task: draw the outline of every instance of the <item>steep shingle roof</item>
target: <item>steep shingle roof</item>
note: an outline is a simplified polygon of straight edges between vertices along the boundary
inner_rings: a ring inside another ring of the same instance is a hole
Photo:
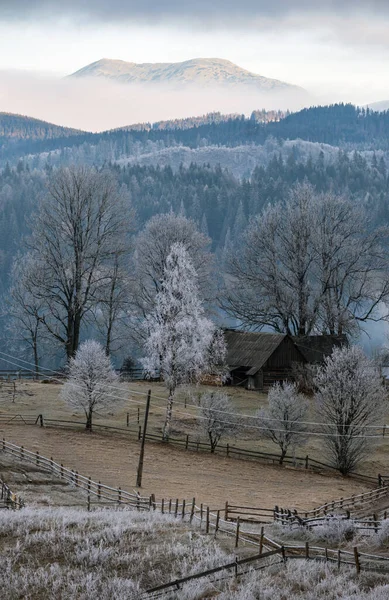
[[[346,335],[310,335],[312,336],[294,337],[293,340],[300,351],[308,363],[313,364],[322,364],[327,356],[331,355],[334,348],[338,348],[348,344],[348,339]]]
[[[247,332],[236,330],[228,330],[224,331],[225,338],[227,346],[227,365],[231,368],[244,367],[248,368],[247,375],[254,375],[265,363],[284,339],[287,335],[283,334],[256,332]]]

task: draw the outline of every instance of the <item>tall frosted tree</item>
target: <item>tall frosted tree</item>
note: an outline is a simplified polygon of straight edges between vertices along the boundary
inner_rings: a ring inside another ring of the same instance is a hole
[[[211,255],[209,251],[211,240],[197,229],[195,222],[182,216],[170,213],[155,216],[150,219],[143,230],[137,237],[135,243],[134,262],[133,269],[134,273],[133,302],[137,312],[142,319],[154,308],[156,295],[161,289],[167,258],[173,244],[179,243],[184,246],[197,272],[197,281],[204,298],[209,295],[210,281]]]
[[[217,369],[223,362],[226,350],[223,335],[205,315],[199,289],[197,272],[183,243],[173,244],[167,257],[160,289],[156,296],[154,309],[147,319],[146,327],[148,335],[145,345],[144,367],[151,373],[159,370],[168,391],[168,397],[166,415],[163,431],[163,436],[166,441],[169,436],[175,393],[179,385],[198,382],[203,375]]]

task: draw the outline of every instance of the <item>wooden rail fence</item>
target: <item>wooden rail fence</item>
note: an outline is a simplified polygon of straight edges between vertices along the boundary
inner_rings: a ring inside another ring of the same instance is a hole
[[[389,557],[360,553],[356,547],[353,552],[323,547],[304,545],[282,545],[266,536],[262,525],[261,530],[254,531],[242,528],[242,524],[250,522],[247,516],[251,513],[254,517],[253,522],[259,524],[263,518],[276,517],[277,510],[231,505],[227,503],[223,509],[212,509],[202,504],[198,507],[195,500],[163,499],[157,502],[153,493],[148,497],[142,497],[138,494],[133,494],[118,488],[114,488],[95,481],[63,466],[50,459],[40,455],[39,451],[33,452],[27,450],[22,446],[18,446],[3,439],[0,445],[1,450],[22,460],[26,460],[46,469],[88,493],[88,510],[91,504],[91,496],[95,496],[99,502],[120,506],[129,506],[138,510],[159,510],[192,523],[197,522],[200,528],[207,534],[216,536],[222,533],[233,538],[236,549],[242,544],[256,547],[256,555],[247,559],[237,559],[233,564],[229,563],[213,569],[178,579],[149,590],[149,594],[161,593],[174,586],[177,590],[180,585],[193,579],[207,576],[225,570],[235,569],[234,574],[239,577],[238,567],[279,554],[283,561],[300,558],[331,561],[336,563],[339,567],[343,564],[354,565],[358,573],[363,569],[380,571],[389,569]],[[368,493],[372,498],[376,490],[358,496],[366,498]],[[22,504],[20,500],[17,508],[21,508]],[[339,501],[334,501],[336,506]],[[4,485],[4,490],[8,487]]]
[[[0,415],[0,424],[8,424],[14,421],[22,422],[27,425],[37,425],[49,427],[74,428],[85,429],[85,421],[48,418],[42,414],[36,416],[26,415]],[[214,451],[219,454],[240,459],[258,460],[269,462],[275,465],[279,465],[279,455],[272,453],[250,450],[226,444],[226,445],[219,444]],[[125,427],[112,426],[107,424],[97,423],[92,424],[95,430],[126,434],[140,440],[142,436],[142,429],[140,423],[140,412],[138,408],[127,413]],[[285,457],[284,464],[298,468],[302,468],[320,472],[327,470],[338,472],[336,468],[329,464],[318,461],[306,455],[305,457]],[[182,438],[169,437],[168,444],[182,447],[186,450],[212,452],[211,445],[207,442],[190,439],[189,434]],[[372,485],[385,486],[389,484],[389,476],[378,475],[374,477],[358,473],[351,473],[352,477]],[[167,443],[161,434],[146,433],[146,440],[157,443]]]
[[[5,482],[0,479],[1,492],[0,501],[0,508],[10,508],[16,510],[20,509],[24,506],[24,502],[22,498],[18,495],[13,492]]]

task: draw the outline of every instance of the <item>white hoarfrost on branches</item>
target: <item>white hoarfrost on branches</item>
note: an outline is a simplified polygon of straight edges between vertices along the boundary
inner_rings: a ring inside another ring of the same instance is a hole
[[[387,402],[387,394],[383,386],[379,371],[374,362],[366,357],[361,348],[354,346],[335,349],[330,357],[326,358],[324,366],[320,369],[315,379],[317,390],[316,397],[318,414],[323,422],[323,426],[326,434],[325,441],[325,448],[332,463],[342,474],[347,474],[353,471],[368,451],[372,441],[375,430],[369,427],[378,423]]]
[[[169,392],[166,416],[163,433],[164,439],[168,439],[175,391],[178,385],[198,382],[203,375],[212,371],[223,363],[226,350],[223,334],[218,330],[213,322],[205,317],[204,310],[200,297],[197,272],[183,243],[177,243],[172,246],[166,261],[161,289],[157,294],[155,308],[147,319],[145,324],[148,334],[145,349],[146,356],[143,362],[145,369],[151,373],[159,371]]]
[[[238,415],[235,411],[228,395],[222,391],[208,392],[201,395],[199,401],[198,427],[200,432],[204,434],[208,437],[211,447],[211,452],[214,452],[221,438],[230,435],[238,434],[240,422]]]
[[[179,243],[183,244],[197,272],[199,289],[203,298],[209,298],[211,287],[210,276],[212,257],[210,251],[211,239],[198,230],[195,222],[182,216],[170,213],[153,216],[146,224],[144,230],[136,237],[132,269],[134,285],[132,287],[131,300],[134,310],[131,317],[142,321],[154,309],[156,296],[161,289],[167,258],[173,244]],[[134,337],[144,342],[144,336],[145,332],[143,328],[134,327]]]
[[[289,448],[294,448],[305,443],[305,435],[304,437],[305,426],[303,422],[306,421],[308,406],[307,402],[303,395],[299,393],[297,385],[287,382],[275,384],[269,391],[268,396],[268,407],[257,412],[257,418],[258,426],[262,428],[261,435],[279,446],[281,453],[279,463],[282,464]]]
[[[260,328],[266,326],[291,335],[305,336],[318,331],[339,335],[354,331],[361,323],[389,318],[388,309],[382,310],[385,301],[389,296],[389,274],[385,246],[388,235],[388,228],[374,229],[366,212],[350,200],[330,193],[318,194],[311,185],[304,183],[292,188],[286,201],[266,207],[262,214],[253,220],[243,235],[241,247],[230,255],[224,308],[244,325]]]
[[[110,361],[101,345],[97,341],[89,340],[80,345],[75,357],[69,360],[69,374],[61,392],[61,398],[76,410],[82,409],[86,416],[86,429],[91,431],[94,412],[105,413],[124,405],[126,394],[125,389],[120,386],[119,377],[114,370]]]

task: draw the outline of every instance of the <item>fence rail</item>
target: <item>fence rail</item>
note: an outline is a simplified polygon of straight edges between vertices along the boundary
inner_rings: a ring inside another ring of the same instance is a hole
[[[9,508],[17,510],[22,508],[24,506],[24,502],[22,498],[18,495],[13,492],[5,482],[0,479],[1,492],[0,503],[0,508]]]
[[[23,446],[18,446],[3,439],[0,446],[1,450],[12,455],[46,469],[57,475],[62,479],[87,492],[89,500],[93,496],[118,505],[129,505],[139,509],[149,509],[152,501],[152,497],[148,498],[122,490],[121,488],[114,488],[98,482],[93,481],[90,477],[86,477],[78,473],[78,471],[67,469],[62,463],[58,464],[51,457],[50,459],[43,456],[37,451],[34,453],[25,449]]]
[[[207,451],[241,459],[259,460],[278,465],[280,458],[277,454],[237,447],[229,444],[223,445],[219,443],[214,450],[208,442],[190,439],[189,434],[182,438],[169,437],[168,444],[182,447],[189,451]],[[12,421],[21,421],[28,425],[33,424],[54,427],[85,428],[85,421],[57,419],[49,418],[41,414],[36,417],[21,415],[0,415],[0,423],[6,424]],[[138,439],[142,438],[142,429],[140,423],[140,410],[138,409],[126,414],[126,427],[119,427],[106,424],[94,423],[92,428],[120,433],[126,433]],[[317,471],[329,470],[338,473],[337,469],[332,465],[316,460],[307,455],[303,457],[285,457],[283,463],[290,466]],[[371,485],[385,486],[389,484],[389,476],[381,476],[375,477],[354,472],[349,476]],[[162,434],[146,433],[146,440],[158,443],[167,443],[163,438]]]

